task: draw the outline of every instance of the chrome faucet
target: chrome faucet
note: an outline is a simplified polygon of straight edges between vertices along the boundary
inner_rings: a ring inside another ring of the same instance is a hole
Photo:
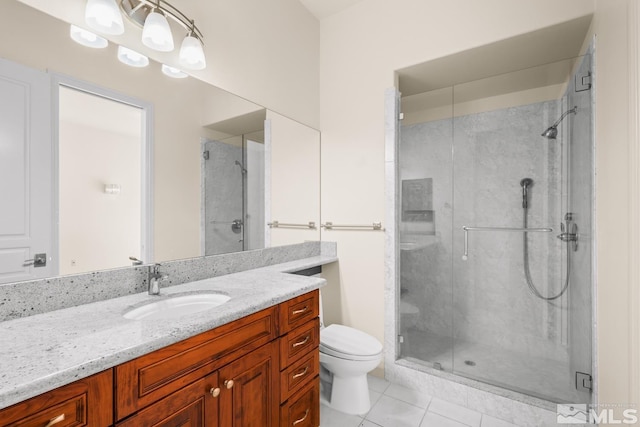
[[[168,278],[168,275],[162,275],[159,269],[161,265],[157,263],[149,266],[148,279],[148,295],[160,295],[160,289],[159,282],[164,279]]]

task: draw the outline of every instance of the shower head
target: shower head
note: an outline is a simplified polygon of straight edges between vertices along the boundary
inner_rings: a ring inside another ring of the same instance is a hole
[[[557,127],[566,116],[571,113],[577,114],[577,106],[575,106],[575,107],[563,113],[559,119],[551,126],[544,131],[541,135],[542,136],[548,139],[556,139],[557,135],[558,132]]]
[[[548,139],[556,139],[558,131],[557,130],[557,126],[551,126],[540,135]]]
[[[240,167],[241,171],[242,174],[246,174],[247,172],[243,165],[240,161],[236,160],[235,163],[237,165]]]

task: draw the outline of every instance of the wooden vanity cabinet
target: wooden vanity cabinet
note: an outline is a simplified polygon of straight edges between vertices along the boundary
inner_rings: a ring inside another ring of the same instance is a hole
[[[111,369],[99,373],[19,403],[4,409],[0,410],[0,427],[78,427],[82,426],[101,427],[107,427],[113,424],[113,373]]]
[[[275,427],[280,426],[319,427],[319,352],[318,290],[309,293],[137,358],[108,370],[20,403],[0,411],[0,427],[68,427],[72,426],[161,427]]]

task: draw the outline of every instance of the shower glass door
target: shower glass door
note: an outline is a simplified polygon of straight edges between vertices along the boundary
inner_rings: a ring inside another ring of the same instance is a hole
[[[399,206],[400,228],[400,333],[402,340],[400,357],[419,364],[555,402],[590,403],[590,390],[575,387],[591,374],[592,294],[591,243],[593,187],[592,91],[581,82],[589,75],[591,56],[582,57],[490,77],[402,99],[404,116],[400,140],[401,201]]]
[[[420,365],[451,372],[453,368],[453,273],[452,269],[453,203],[453,88],[449,87],[429,92],[405,97],[401,101],[404,117],[400,131],[399,160],[400,202],[399,210],[400,228],[400,335],[402,339],[401,356]]]

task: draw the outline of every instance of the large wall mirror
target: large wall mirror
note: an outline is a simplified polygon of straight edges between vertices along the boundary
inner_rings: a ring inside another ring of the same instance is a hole
[[[0,216],[0,241],[10,242],[0,248],[0,283],[129,266],[132,257],[147,262],[159,262],[319,239],[320,132],[193,77],[178,79],[167,77],[153,59],[145,68],[133,68],[117,61],[117,44],[94,50],[75,43],[69,36],[69,24],[17,0],[5,0],[0,6],[0,37],[7,42],[0,45],[1,66],[13,67],[17,77],[32,73],[46,86],[39,88],[42,95],[0,107],[4,111],[28,111],[28,116],[41,116],[43,125],[21,134],[26,142],[38,137],[50,141],[48,148],[37,153],[52,165],[52,173],[30,178],[25,174],[42,170],[32,162],[28,145],[10,161],[25,166],[15,170],[23,182],[17,187],[0,186],[2,198],[11,193],[20,208],[11,215]],[[37,87],[6,75],[0,75],[2,98],[11,91],[32,95]],[[34,219],[36,208],[24,205],[24,200],[35,195],[34,183],[45,183],[40,202],[53,208],[42,218]],[[50,242],[27,244],[22,237],[32,234],[42,222],[48,222],[51,229]],[[37,253],[47,253],[47,267],[38,267],[34,260]],[[316,224],[312,227],[271,227],[275,224]],[[0,149],[8,147],[7,132],[0,132]],[[8,129],[9,118],[0,124]],[[4,154],[3,168],[10,162]],[[16,224],[18,231],[6,231]],[[130,237],[125,242],[116,235]]]

